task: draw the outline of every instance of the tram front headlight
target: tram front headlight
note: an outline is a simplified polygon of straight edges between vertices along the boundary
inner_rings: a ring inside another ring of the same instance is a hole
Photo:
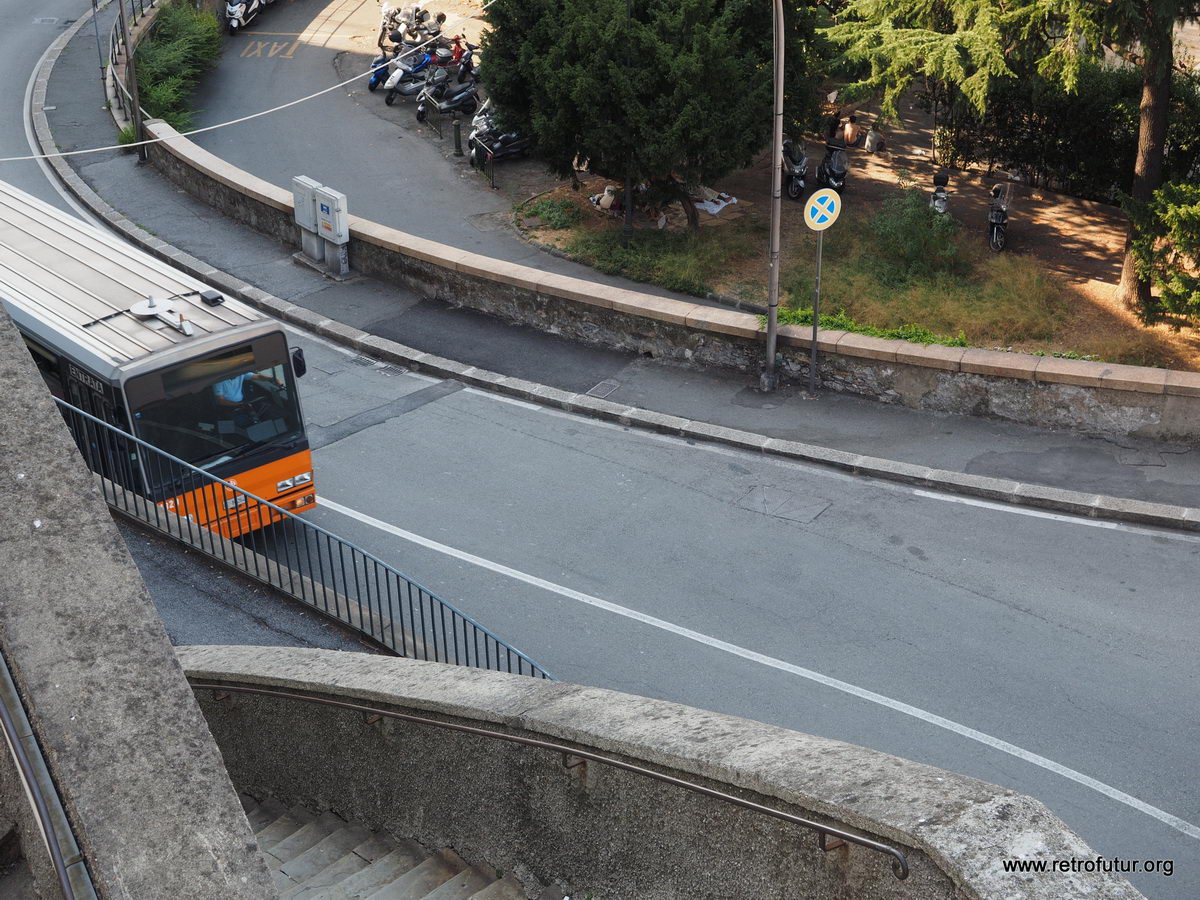
[[[277,483],[276,490],[280,493],[312,482],[313,472],[309,471],[283,480]]]

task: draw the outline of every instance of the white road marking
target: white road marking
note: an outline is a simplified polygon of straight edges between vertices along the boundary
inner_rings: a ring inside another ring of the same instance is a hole
[[[747,660],[797,676],[930,724],[1009,755],[1070,780],[1157,820],[1191,838],[1200,840],[1199,827],[1090,776],[1003,740],[920,708],[815,671],[780,660],[626,607],[554,583],[421,536],[344,506],[322,496],[317,499],[320,505],[404,540],[570,599],[622,616]]]
[[[1075,515],[1056,513],[1010,504],[917,489],[912,493],[920,497],[1033,517],[1103,529],[1145,535],[1186,542],[1200,543],[1200,536],[1149,527],[1142,527],[1121,522],[1083,517]]]

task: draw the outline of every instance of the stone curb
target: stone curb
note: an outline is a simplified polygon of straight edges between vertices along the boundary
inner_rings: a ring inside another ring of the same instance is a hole
[[[624,425],[810,463],[855,474],[1013,505],[1051,510],[1071,515],[1200,532],[1200,509],[1068,490],[922,466],[793,441],[771,438],[760,434],[628,406],[515,378],[439,357],[351,327],[264,292],[151,235],[112,207],[86,184],[62,158],[48,159],[63,184],[112,229],[153,255],[263,311],[354,350],[392,363],[519,399]],[[90,19],[90,11],[55,40],[37,77],[32,98],[34,128],[43,153],[56,152],[53,136],[42,108],[51,71],[62,49]]]

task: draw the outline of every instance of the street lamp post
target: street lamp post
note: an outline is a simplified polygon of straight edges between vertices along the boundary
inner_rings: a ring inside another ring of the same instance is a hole
[[[784,33],[783,0],[773,0],[774,76],[774,102],[773,137],[771,163],[772,178],[768,296],[768,324],[765,368],[760,378],[760,391],[772,391],[777,387],[778,381],[775,365],[778,323],[780,235],[781,227],[781,197],[782,179],[781,164],[783,149],[783,104],[784,94],[783,79],[785,46]]]
[[[633,197],[632,160],[632,149],[626,162],[627,166],[623,204],[624,210],[624,222],[622,230],[622,246],[628,247],[632,238],[633,230]],[[627,11],[626,50],[625,71],[627,76],[632,72],[631,47],[632,12],[632,0],[626,0]]]

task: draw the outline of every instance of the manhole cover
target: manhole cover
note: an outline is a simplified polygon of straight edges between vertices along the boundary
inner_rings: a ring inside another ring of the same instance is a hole
[[[602,399],[607,397],[620,387],[619,383],[613,380],[603,380],[586,392],[587,395]]]

